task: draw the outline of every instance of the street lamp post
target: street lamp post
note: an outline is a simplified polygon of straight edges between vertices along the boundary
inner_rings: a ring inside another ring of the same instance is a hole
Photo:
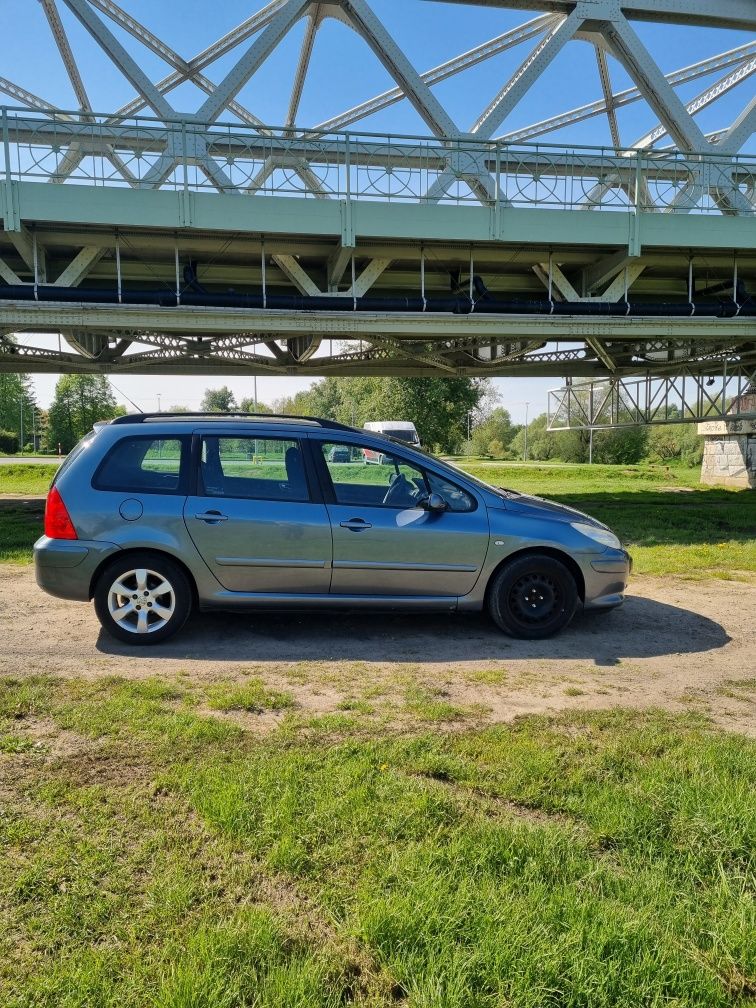
[[[523,461],[527,461],[528,457],[528,424],[529,406],[529,402],[525,402],[525,417],[524,440],[524,446]]]

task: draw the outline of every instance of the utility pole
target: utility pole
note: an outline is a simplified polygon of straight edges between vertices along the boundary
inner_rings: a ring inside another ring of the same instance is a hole
[[[158,413],[162,412],[161,411],[161,395],[159,392],[157,395],[157,401]]]
[[[525,417],[524,440],[524,448],[523,461],[527,461],[528,457],[528,424],[529,406],[529,402],[525,402]]]
[[[253,388],[254,410],[255,414],[258,410],[258,400],[257,381],[257,377],[255,374],[253,377]]]
[[[23,415],[23,392],[20,398],[20,427],[19,450],[19,454],[23,455],[24,443]]]

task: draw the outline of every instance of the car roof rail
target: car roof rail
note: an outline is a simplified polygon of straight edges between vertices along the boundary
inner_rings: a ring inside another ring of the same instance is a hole
[[[275,423],[282,420],[288,420],[320,426],[321,428],[360,433],[367,433],[358,428],[340,423],[333,420],[316,417],[292,414],[277,414],[242,412],[193,412],[154,412],[126,414],[115,418],[110,421],[110,425],[138,424],[171,420],[184,420],[193,422],[199,420],[212,420],[233,422],[239,420],[267,421]]]

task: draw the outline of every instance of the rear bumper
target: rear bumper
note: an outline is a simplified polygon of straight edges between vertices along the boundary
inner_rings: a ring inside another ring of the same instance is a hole
[[[91,598],[90,587],[94,573],[103,561],[119,551],[119,547],[112,543],[78,540],[58,540],[43,536],[34,544],[34,555],[35,575],[38,586],[44,591],[52,596],[75,601],[87,601]]]
[[[604,553],[591,557],[588,563],[583,566],[585,581],[585,592],[584,609],[589,610],[608,609],[621,605],[624,600],[624,595],[632,568],[632,559],[625,550],[608,549]]]

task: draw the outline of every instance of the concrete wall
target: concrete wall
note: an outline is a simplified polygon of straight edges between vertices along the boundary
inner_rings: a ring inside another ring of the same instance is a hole
[[[711,485],[721,485],[742,488],[756,488],[756,420],[707,421],[698,425],[698,433],[705,436],[705,443],[700,482]]]

